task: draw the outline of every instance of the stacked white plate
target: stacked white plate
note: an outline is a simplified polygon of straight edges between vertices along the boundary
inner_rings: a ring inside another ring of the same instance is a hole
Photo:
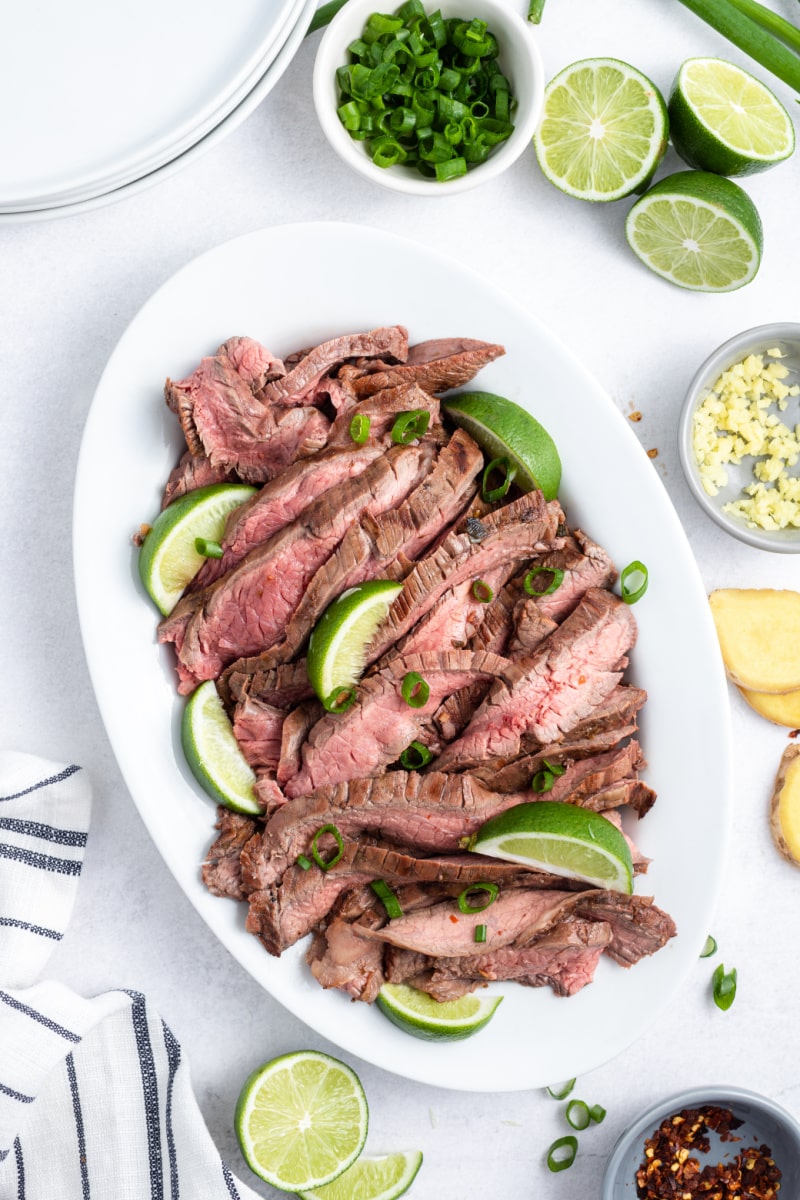
[[[0,223],[63,215],[108,203],[152,183],[177,170],[232,129],[262,100],[292,60],[313,16],[317,0],[230,0],[223,6],[209,0],[77,0],[31,0],[16,7],[7,28],[3,70],[0,74],[0,109],[7,117],[0,125]]]

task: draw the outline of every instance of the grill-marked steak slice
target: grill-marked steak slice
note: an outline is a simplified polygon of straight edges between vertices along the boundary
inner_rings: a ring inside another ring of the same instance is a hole
[[[241,852],[244,846],[258,830],[258,824],[253,818],[240,814],[220,805],[217,809],[217,820],[215,826],[219,835],[209,850],[202,868],[202,878],[207,888],[215,895],[241,900],[245,898],[241,882]]]
[[[245,658],[234,661],[218,679],[217,688],[226,704],[233,704],[249,695],[287,711],[298,704],[313,697],[314,693],[309,682],[305,658],[293,663],[270,667],[262,672],[259,668],[260,656],[251,659]]]
[[[269,404],[288,405],[300,405],[307,404],[320,380],[334,367],[351,358],[389,356],[404,362],[408,352],[407,330],[400,326],[378,328],[368,332],[339,336],[317,346],[304,357],[284,376],[266,385],[261,392],[261,399]]]
[[[212,465],[205,455],[195,456],[188,449],[182,456],[178,464],[169,475],[162,497],[161,506],[162,511],[172,502],[188,492],[207,486],[223,482],[238,482],[238,476],[224,467]]]
[[[471,381],[482,368],[505,353],[504,347],[472,339],[452,339],[446,338],[418,343],[410,348],[405,363],[392,366],[383,365],[383,370],[370,371],[353,380],[352,386],[359,397],[372,396],[375,392],[407,382],[413,382],[434,395],[462,386]]]
[[[391,445],[391,431],[398,416],[405,412],[423,410],[431,413],[426,435],[445,441],[447,437],[440,423],[440,405],[439,400],[413,383],[382,390],[370,397],[359,402],[353,396],[341,404],[328,435],[328,446],[352,446],[351,423],[356,414],[369,419],[368,445]]]

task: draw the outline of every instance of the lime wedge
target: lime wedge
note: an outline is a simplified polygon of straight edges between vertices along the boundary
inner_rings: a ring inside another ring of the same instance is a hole
[[[676,152],[692,167],[726,176],[742,176],[761,171],[791,156],[795,146],[794,128],[789,114],[771,91],[746,71],[731,63],[717,58],[692,58],[683,63],[677,75],[668,105],[671,139]]]
[[[253,789],[256,777],[238,746],[229,720],[212,679],[201,684],[191,696],[184,710],[181,728],[181,739],[187,762],[201,786],[217,801],[238,812],[259,814],[263,811],[256,798]]]
[[[632,862],[630,849],[621,831],[599,813],[566,803],[547,800],[518,805],[489,820],[470,841],[469,848],[476,852],[593,884],[598,887],[630,894],[633,890]]]
[[[234,1121],[240,1148],[251,1170],[274,1187],[295,1193],[311,1190],[329,1183],[343,1173],[359,1156],[367,1137],[368,1113],[366,1098],[358,1077],[347,1065],[326,1054],[314,1051],[300,1051],[281,1056],[256,1069],[246,1081],[236,1105]]]
[[[418,1173],[423,1157],[421,1151],[395,1153],[375,1158],[362,1157],[333,1182],[314,1189],[299,1192],[302,1200],[395,1200],[406,1192]]]
[[[759,267],[763,242],[760,218],[754,205],[742,188],[728,179],[708,172],[686,171],[671,175],[655,184],[630,210],[626,224],[626,235],[630,246],[646,266],[667,280],[687,289],[706,292],[723,292],[737,289],[752,280]]]
[[[486,392],[474,392],[455,396],[441,404],[454,422],[465,429],[475,440],[490,460],[506,457],[516,470],[514,484],[526,492],[539,487],[547,500],[553,500],[557,494],[561,478],[561,461],[554,442],[542,425],[526,410],[507,398]]]
[[[502,996],[471,993],[453,1001],[438,1002],[426,993],[407,985],[386,983],[377,995],[377,1005],[391,1021],[405,1032],[422,1039],[432,1041],[450,1041],[461,1040],[471,1036],[487,1025],[502,1000]]]
[[[320,699],[325,701],[337,692],[356,683],[364,670],[369,644],[388,611],[393,601],[402,589],[402,583],[386,580],[373,580],[343,592],[327,609],[315,626],[310,638],[307,657],[308,676],[312,686]]]
[[[206,560],[195,548],[195,538],[200,537],[217,543],[221,540],[228,514],[256,492],[255,488],[245,485],[223,483],[211,485],[189,492],[175,500],[159,514],[145,537],[139,556],[139,573],[147,592],[165,616],[171,612],[186,586]]]
[[[640,189],[653,174],[667,148],[668,132],[667,108],[660,93],[651,80],[626,63],[610,58],[593,58],[572,63],[551,80],[545,90],[543,117],[534,136],[534,149],[543,173],[556,187],[577,198],[592,201],[614,201]]]

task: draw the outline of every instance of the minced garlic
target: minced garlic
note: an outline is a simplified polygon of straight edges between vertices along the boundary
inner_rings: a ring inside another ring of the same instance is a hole
[[[693,421],[693,447],[704,489],[708,495],[715,496],[728,482],[727,465],[738,465],[748,458],[759,459],[753,466],[754,482],[743,488],[744,498],[726,503],[722,510],[743,518],[749,526],[775,530],[800,525],[800,477],[787,474],[800,460],[800,423],[790,429],[775,412],[785,412],[790,398],[800,395],[800,386],[784,382],[791,372],[778,360],[784,356],[777,347],[761,355],[751,354],[724,372],[695,411]]]

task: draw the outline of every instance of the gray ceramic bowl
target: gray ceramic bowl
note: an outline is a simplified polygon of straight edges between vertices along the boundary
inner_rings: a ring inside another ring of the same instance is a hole
[[[771,531],[748,527],[742,518],[722,511],[722,506],[729,501],[740,497],[742,486],[753,481],[752,460],[728,468],[729,483],[716,497],[710,497],[703,488],[692,446],[693,414],[722,372],[751,353],[761,354],[777,346],[786,356],[781,360],[792,372],[786,383],[800,383],[800,324],[786,323],[773,323],[749,329],[728,340],[710,355],[695,374],[687,392],[679,423],[679,451],[683,470],[690,488],[698,504],[715,522],[729,533],[751,546],[778,553],[800,553],[800,528]],[[794,398],[780,418],[792,429],[800,420],[800,403]]]
[[[782,1172],[780,1195],[788,1198],[800,1196],[800,1124],[792,1115],[768,1098],[742,1088],[714,1086],[687,1090],[659,1102],[638,1118],[619,1138],[605,1168],[602,1187],[601,1200],[635,1200],[637,1193],[635,1173],[643,1158],[645,1140],[654,1134],[663,1119],[685,1108],[696,1108],[713,1105],[730,1109],[744,1124],[735,1132],[743,1141],[723,1143],[712,1141],[712,1151],[707,1160],[700,1156],[700,1161],[724,1162],[727,1154],[732,1160],[739,1149],[766,1144],[772,1150],[775,1162]]]

